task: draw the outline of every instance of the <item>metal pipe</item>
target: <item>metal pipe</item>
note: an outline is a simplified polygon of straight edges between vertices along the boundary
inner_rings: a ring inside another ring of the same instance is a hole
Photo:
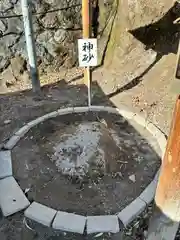
[[[30,71],[31,75],[32,87],[34,93],[40,92],[40,84],[37,66],[37,58],[36,54],[34,36],[33,32],[32,13],[31,8],[31,4],[30,0],[21,0],[21,4],[23,17],[24,26],[26,42],[28,56],[29,60]]]

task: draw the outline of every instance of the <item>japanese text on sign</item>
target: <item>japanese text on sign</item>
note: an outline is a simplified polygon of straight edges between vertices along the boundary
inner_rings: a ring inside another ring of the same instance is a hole
[[[78,41],[79,59],[79,63],[80,67],[97,66],[98,62],[97,61],[97,39],[79,39]]]

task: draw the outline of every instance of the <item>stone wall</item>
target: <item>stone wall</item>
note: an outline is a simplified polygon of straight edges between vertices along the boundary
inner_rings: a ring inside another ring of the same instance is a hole
[[[35,36],[39,70],[45,71],[48,69],[58,71],[61,66],[69,68],[77,64],[77,39],[81,37],[82,30],[81,17],[81,0],[32,0],[32,8],[34,13],[42,13],[37,15],[33,15],[33,24]],[[28,78],[28,75],[23,73],[28,69],[27,60],[27,55],[22,16],[9,18],[0,18],[0,89],[5,89],[10,85],[15,84],[17,80]],[[21,0],[0,0],[0,16],[4,16],[21,15]],[[101,13],[99,29],[102,30],[105,24],[109,14],[113,0],[95,0],[99,4],[100,2],[101,6],[100,12]],[[50,12],[52,10],[64,8],[73,5],[80,5],[66,10]]]
[[[36,48],[39,68],[46,70],[48,66],[53,66],[53,70],[58,70],[60,66],[71,67],[76,63],[77,52],[75,43],[81,34],[81,6],[70,8],[68,10],[58,11],[47,13],[46,12],[50,10],[63,8],[67,6],[76,5],[82,1],[79,0],[38,0],[32,0],[32,4],[33,12],[40,12],[43,14],[33,15],[33,22],[36,44]],[[13,84],[20,78],[24,77],[23,73],[28,67],[26,63],[27,57],[26,45],[25,41],[22,16],[18,17],[0,19],[0,76],[1,86]],[[0,16],[4,16],[21,15],[21,5],[20,0],[0,0]]]

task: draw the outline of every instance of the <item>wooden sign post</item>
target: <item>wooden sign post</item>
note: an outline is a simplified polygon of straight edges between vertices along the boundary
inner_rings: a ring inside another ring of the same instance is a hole
[[[180,220],[180,95],[176,102],[172,123],[167,145],[166,150],[163,161],[156,193],[155,199],[156,209],[152,218],[149,225],[149,229],[148,240],[173,240],[177,232]]]
[[[90,36],[90,0],[82,0],[82,17],[83,33],[83,37],[84,39],[88,39]]]
[[[171,128],[169,136],[166,150],[163,162],[160,176],[155,199],[156,205],[162,210],[164,214],[174,221],[180,222],[180,96],[179,96],[176,102]]]
[[[97,39],[95,38],[91,38],[91,24],[92,0],[82,0],[82,15],[83,35],[83,39],[79,39],[78,43],[79,55],[79,63],[80,67],[84,67],[84,76],[85,82],[88,88],[88,105],[91,106],[91,82],[92,78],[91,73],[91,67],[96,66],[98,65],[97,46]]]
[[[90,36],[90,0],[82,0],[82,17],[83,33],[83,37],[84,39],[88,39]],[[91,75],[90,68],[89,66],[84,68],[84,76],[85,84],[87,85],[88,89],[88,106],[92,105],[91,104]]]

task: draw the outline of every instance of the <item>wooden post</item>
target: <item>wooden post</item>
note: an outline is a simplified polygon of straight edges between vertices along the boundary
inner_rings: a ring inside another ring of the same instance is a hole
[[[85,38],[85,39],[90,37],[90,0],[82,0],[82,17],[83,33],[83,38]]]
[[[164,158],[161,171],[155,199],[156,204],[161,210],[167,216],[174,221],[180,221],[180,96],[179,96],[176,102],[173,118],[170,132]]]
[[[90,0],[82,0],[82,17],[83,33],[83,38],[86,39],[87,39],[91,37],[90,30]],[[85,84],[87,85],[88,89],[88,104],[90,107],[91,103],[91,72],[90,67],[86,67],[84,70],[84,76]]]
[[[147,240],[173,240],[177,232],[180,220],[180,95],[176,102],[171,128],[166,149],[163,161],[156,193],[155,200],[156,207],[152,217],[149,225],[148,236]]]

